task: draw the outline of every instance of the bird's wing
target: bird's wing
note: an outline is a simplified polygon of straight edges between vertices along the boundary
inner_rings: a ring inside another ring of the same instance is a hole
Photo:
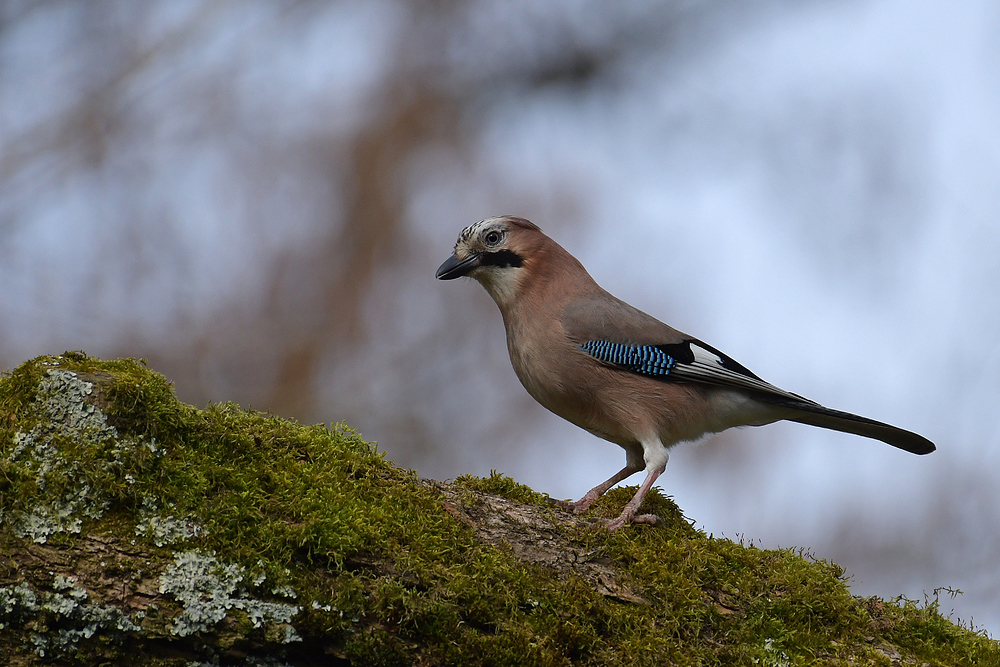
[[[709,345],[670,327],[649,315],[608,294],[604,293],[575,300],[568,305],[562,316],[563,327],[569,337],[586,353],[603,364],[662,381],[694,382],[755,392],[760,399],[783,403],[787,400],[812,404],[809,400],[781,389],[763,380],[735,360]]]
[[[562,322],[566,334],[585,353],[604,365],[665,382],[690,382],[750,392],[755,399],[789,409],[784,419],[877,439],[899,448],[918,454],[926,454],[935,450],[935,444],[918,434],[857,415],[832,409],[768,383],[722,352],[661,322],[608,294],[604,293],[575,300],[563,311]]]

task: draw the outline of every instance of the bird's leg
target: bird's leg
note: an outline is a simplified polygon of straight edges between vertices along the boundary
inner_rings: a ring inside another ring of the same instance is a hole
[[[627,504],[619,517],[613,520],[601,520],[610,531],[614,531],[629,523],[664,523],[663,519],[653,514],[637,514],[639,508],[648,492],[659,476],[664,472],[668,459],[667,450],[657,436],[642,441],[642,458],[645,462],[647,476],[634,496]]]
[[[649,490],[665,469],[665,462],[661,467],[650,469],[646,478],[634,496],[627,504],[618,518],[611,520],[602,520],[609,531],[614,531],[629,523],[663,523],[663,519],[653,514],[636,514]]]
[[[640,465],[629,463],[609,479],[590,490],[579,500],[574,502],[558,501],[560,506],[578,513],[585,511],[600,497],[611,487],[642,469]]]

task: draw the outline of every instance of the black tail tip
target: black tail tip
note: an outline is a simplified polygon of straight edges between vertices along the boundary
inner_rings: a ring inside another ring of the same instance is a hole
[[[925,455],[936,451],[936,446],[932,442],[925,438],[916,434],[911,434],[912,436],[904,445],[897,445],[917,455]]]

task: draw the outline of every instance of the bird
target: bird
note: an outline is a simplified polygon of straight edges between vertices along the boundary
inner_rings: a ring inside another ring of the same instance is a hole
[[[933,442],[915,433],[868,418],[830,408],[770,384],[721,351],[662,322],[603,290],[576,258],[527,219],[506,215],[487,218],[466,227],[459,235],[452,255],[438,267],[435,278],[448,281],[467,275],[480,283],[499,308],[506,331],[506,340],[512,368],[529,395],[551,412],[626,451],[626,466],[578,500],[560,504],[577,513],[585,511],[612,486],[643,470],[646,478],[617,518],[601,520],[611,532],[631,523],[652,524],[663,522],[657,515],[638,513],[645,496],[665,469],[671,446],[739,426],[759,426],[786,420],[876,439],[920,456],[936,450]]]

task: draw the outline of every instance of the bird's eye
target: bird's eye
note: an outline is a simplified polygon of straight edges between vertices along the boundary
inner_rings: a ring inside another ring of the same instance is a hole
[[[490,246],[494,246],[498,244],[503,237],[502,233],[496,230],[492,230],[485,235],[484,240],[485,243]]]

